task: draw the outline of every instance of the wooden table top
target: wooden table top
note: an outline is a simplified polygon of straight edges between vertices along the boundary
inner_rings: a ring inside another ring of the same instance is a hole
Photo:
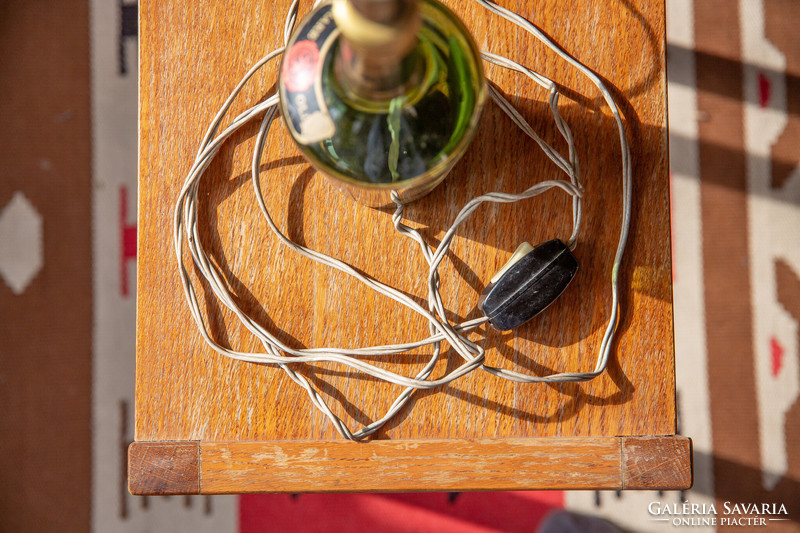
[[[670,242],[664,23],[664,0],[612,1],[505,0],[499,3],[525,16],[606,80],[622,110],[632,152],[634,187],[632,227],[620,276],[622,316],[607,372],[583,384],[517,384],[477,371],[443,388],[417,392],[413,401],[368,443],[346,443],[281,369],[227,360],[205,345],[192,320],[179,282],[171,235],[175,201],[209,121],[250,65],[280,44],[287,1],[223,0],[209,4],[168,0],[140,0],[140,128],[137,316],[136,439],[130,450],[130,488],[137,493],[357,490],[454,490],[524,488],[684,488],[691,483],[690,441],[676,436]],[[257,123],[243,129],[222,150],[199,186],[202,239],[245,310],[292,347],[354,347],[401,342],[428,336],[427,324],[421,317],[337,271],[318,265],[279,245],[259,213],[250,182],[249,169]],[[463,19],[481,49],[514,57],[567,88],[561,111],[573,130],[585,184],[584,221],[575,253],[581,268],[566,292],[540,316],[512,333],[481,327],[469,336],[487,347],[487,364],[539,374],[592,370],[610,311],[610,272],[621,219],[620,152],[615,124],[595,87],[532,37],[469,1],[446,1]],[[263,160],[262,184],[268,207],[279,226],[294,240],[342,260],[424,302],[427,267],[415,243],[393,231],[390,213],[358,205],[338,192],[302,158],[282,124],[275,122]],[[443,298],[454,322],[477,317],[477,295],[520,243],[570,237],[570,199],[555,191],[512,205],[482,207],[460,228],[441,270]],[[521,191],[539,181],[564,177],[539,149],[492,103],[488,101],[477,136],[464,157],[437,190],[405,208],[406,221],[435,246],[467,200],[487,191]],[[333,410],[354,430],[382,415],[401,390],[340,366],[320,364],[295,367],[329,398]],[[546,105],[547,93],[522,76],[487,65],[487,74],[546,139],[564,151]],[[192,273],[205,315],[218,342],[236,349],[259,350],[259,343]],[[252,80],[233,109],[234,115],[274,90],[275,68]],[[411,375],[420,370],[431,354],[426,348],[400,361],[381,359],[386,368]],[[393,459],[372,465],[344,485],[336,472],[371,456]],[[487,478],[463,466],[469,454],[486,458],[498,475]],[[438,377],[461,362],[449,348],[433,375]],[[437,476],[411,475],[423,450]],[[565,450],[585,455],[586,463],[564,459]],[[302,15],[310,9],[310,1],[301,3]],[[518,451],[507,461],[509,446]]]

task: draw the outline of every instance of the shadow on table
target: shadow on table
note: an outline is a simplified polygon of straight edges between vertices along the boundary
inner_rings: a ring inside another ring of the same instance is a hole
[[[621,169],[618,133],[613,119],[602,112],[602,100],[586,98],[564,88],[563,116],[572,127],[583,170],[586,189],[584,223],[576,251],[582,269],[567,291],[540,318],[512,333],[499,333],[482,328],[489,345],[497,347],[501,358],[516,363],[523,371],[537,376],[556,372],[513,346],[512,336],[547,346],[562,347],[575,345],[587,335],[604,330],[611,309],[610,274],[621,218]],[[418,227],[428,243],[434,247],[460,208],[474,196],[493,190],[520,191],[541,180],[565,178],[530,138],[507,134],[517,128],[494,104],[487,104],[480,130],[468,153],[439,188],[406,209],[406,219]],[[457,232],[463,238],[510,252],[524,239],[534,244],[557,236],[566,240],[571,230],[570,198],[554,191],[510,207],[480,209]],[[644,202],[660,202],[657,212],[667,215],[666,155],[663,148],[664,130],[659,126],[643,125],[627,99],[650,89],[660,80],[661,63],[654,60],[651,74],[624,92],[608,84],[624,115],[629,141],[633,149],[633,174],[643,178],[634,181],[633,213],[649,213]],[[634,387],[612,354],[607,372],[619,390],[603,398],[586,393],[578,383],[548,384],[566,398],[549,413],[532,413],[459,391],[454,384],[442,391],[523,420],[545,423],[574,417],[584,405],[624,403],[632,397]],[[200,209],[211,232],[207,248],[243,309],[280,339],[295,348],[306,347],[289,332],[280,330],[245,284],[235,275],[221,248],[213,246],[220,241],[216,206],[203,194]],[[305,245],[303,217],[307,200],[306,189],[316,174],[309,167],[298,175],[288,200],[287,223],[289,238]],[[547,107],[541,100],[509,96],[540,134],[565,154],[567,144],[560,139]],[[320,376],[352,375],[325,368],[298,367],[303,374],[340,404],[351,418],[364,425],[372,420]],[[646,262],[653,259],[631,253],[627,256],[620,277],[622,310],[618,331],[622,335],[630,323],[626,312],[633,304],[632,283],[636,268],[658,268]],[[223,345],[230,344],[222,310],[206,283],[204,293],[212,336]],[[447,257],[463,280],[479,295],[486,283],[452,250]],[[219,203],[250,180],[247,174],[215,182],[214,203]],[[634,217],[628,242],[648,246],[653,228],[650,219]],[[668,279],[657,279],[653,286],[645,284],[635,289],[669,301]],[[668,238],[668,219],[662,218],[654,241],[664,246]],[[239,132],[230,143],[238,145],[255,135],[255,124]],[[434,392],[421,390],[403,412],[381,434],[406,417],[414,402]],[[451,349],[444,354],[447,373],[462,362]],[[223,177],[231,174],[231,158],[225,156],[215,170]],[[262,171],[298,161],[294,157],[262,164]],[[466,317],[450,315],[449,320],[460,322],[480,315],[475,307]],[[390,212],[386,212],[387,230],[391,231]],[[424,299],[409,294],[425,307]]]
[[[515,336],[549,346],[566,347],[582,340],[578,329],[563,326],[576,316],[586,326],[583,331],[598,332],[605,326],[610,298],[607,280],[620,217],[619,194],[620,157],[614,122],[602,112],[603,104],[598,96],[587,98],[565,88],[564,117],[573,128],[581,161],[586,172],[586,218],[576,251],[582,269],[570,287],[542,317],[516,331]],[[560,177],[555,166],[541,153],[532,140],[514,143],[513,159],[506,156],[514,124],[493,105],[488,103],[477,138],[466,155],[440,187],[406,209],[405,218],[418,227],[429,243],[435,246],[460,207],[476,195],[493,190],[520,191],[538,181]],[[633,151],[634,201],[630,243],[645,244],[653,238],[652,211],[667,212],[665,131],[662,124],[645,124],[639,118],[630,100],[662,83],[657,41],[648,27],[648,51],[655,58],[653,71],[629,87],[610,87],[625,118],[625,126]],[[482,208],[457,233],[464,239],[510,252],[523,240],[530,239],[534,244],[553,237],[566,238],[570,231],[569,198],[549,192],[542,197],[522,202],[518,207]],[[634,248],[625,258],[620,276],[622,313],[618,331],[622,335],[630,325],[630,309],[637,294],[663,302],[671,303],[668,275],[669,258],[637,253]],[[613,352],[607,372],[618,389],[606,398],[584,394],[576,384],[550,385],[565,395],[565,402],[554,413],[532,414],[493,401],[490,407],[523,419],[546,422],[556,417],[574,417],[585,404],[624,403],[631,398],[634,388]],[[308,184],[318,176],[308,168],[296,180],[289,199],[289,236],[300,243],[305,243],[302,220]],[[534,356],[510,348],[509,335],[483,329],[479,333],[486,337],[504,360],[516,362],[532,374],[543,375],[556,370],[537,362]],[[543,137],[564,151],[546,107],[540,100],[509,96]],[[278,330],[252,295],[231,272],[224,257],[217,257],[241,300],[247,303],[258,320],[295,347],[304,347],[289,333]],[[704,69],[739,73],[749,66],[729,59],[671,47],[668,54],[701,58]],[[749,156],[736,148],[700,139],[698,149],[711,159],[745,161]],[[486,282],[458,255],[450,251],[447,257],[457,273],[478,295]],[[328,391],[357,421],[368,423],[370,418],[350,404],[334,389]],[[711,83],[705,78],[707,85],[697,89],[735,97],[730,83]],[[722,175],[707,175],[703,181],[748,192]],[[316,367],[307,373],[318,386],[326,385],[320,375],[350,375]],[[472,397],[452,386],[443,390],[473,403],[487,404],[484,398]],[[679,152],[684,144],[698,142],[673,135],[670,140]],[[773,158],[772,166],[792,168],[796,162]],[[461,362],[452,352],[446,354],[449,371]],[[668,220],[661,220],[661,242],[668,242]],[[479,316],[475,308],[465,316],[449,316],[455,322]],[[215,334],[224,340],[224,323],[215,320]],[[234,177],[231,187],[238,187],[250,177]],[[211,298],[206,300],[212,314],[220,315]],[[635,19],[638,14],[628,1],[623,4]],[[682,168],[684,161],[673,157],[673,167]],[[797,77],[789,73],[787,84],[795,84]],[[597,308],[601,313],[574,310]],[[386,226],[390,228],[390,213],[386,211]],[[264,164],[265,169],[283,162]],[[419,392],[418,399],[431,393]],[[514,231],[501,230],[509,225]],[[414,297],[423,306],[423,298]]]

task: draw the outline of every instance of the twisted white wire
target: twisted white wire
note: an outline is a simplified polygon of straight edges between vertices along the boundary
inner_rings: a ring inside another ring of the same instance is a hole
[[[254,65],[236,86],[210,124],[176,202],[173,236],[180,277],[190,311],[205,342],[220,354],[240,361],[277,365],[308,394],[312,404],[326,416],[343,437],[359,441],[375,432],[403,408],[415,390],[441,387],[479,368],[502,378],[524,383],[543,382],[585,381],[601,374],[607,363],[618,318],[618,273],[630,223],[631,201],[630,155],[620,113],[609,91],[594,73],[560,49],[526,19],[486,0],[474,0],[486,8],[518,25],[542,41],[593,81],[607,102],[619,128],[622,153],[623,214],[619,241],[612,269],[612,308],[593,372],[560,373],[544,376],[530,375],[511,370],[485,366],[485,348],[466,338],[466,333],[488,321],[483,317],[456,324],[449,323],[439,289],[438,269],[459,226],[484,202],[509,203],[533,197],[552,188],[561,189],[573,197],[573,230],[567,245],[574,250],[582,219],[582,190],[578,161],[571,132],[558,110],[559,91],[553,81],[507,58],[486,52],[481,55],[488,62],[522,73],[549,91],[549,106],[558,130],[569,146],[567,159],[545,142],[493,84],[489,83],[489,94],[497,104],[543,151],[570,179],[542,181],[519,193],[491,192],[473,199],[463,207],[434,251],[417,231],[402,223],[403,205],[395,193],[392,198],[397,207],[392,219],[395,230],[418,243],[429,268],[427,310],[405,294],[362,273],[340,260],[302,246],[285,236],[271,218],[262,194],[259,169],[268,131],[275,118],[278,95],[274,94],[238,115],[218,134],[220,125],[242,88],[261,68],[283,53],[284,47],[272,51]],[[224,142],[236,131],[263,113],[252,160],[251,176],[257,202],[268,225],[280,242],[303,256],[346,273],[371,288],[422,315],[429,323],[429,336],[412,342],[353,349],[330,347],[294,349],[286,345],[238,307],[219,269],[209,258],[200,242],[197,211],[199,181]],[[384,416],[354,432],[335,414],[306,378],[292,368],[293,363],[333,362],[404,387]],[[203,318],[197,296],[184,261],[183,252],[184,235],[193,262],[215,295],[263,345],[264,353],[237,351],[220,345],[213,339]],[[433,353],[427,364],[415,376],[405,376],[361,360],[359,356],[401,355],[429,344]],[[429,378],[439,358],[442,341],[447,341],[464,360],[463,364],[438,379]],[[288,42],[297,18],[298,0],[294,0],[289,8],[284,27],[284,43]]]

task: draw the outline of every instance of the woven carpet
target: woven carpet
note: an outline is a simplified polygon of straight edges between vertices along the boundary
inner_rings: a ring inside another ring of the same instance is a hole
[[[652,511],[674,504],[714,505],[719,517],[733,505],[773,503],[786,508],[761,529],[800,532],[800,42],[795,35],[800,6],[797,0],[667,0],[669,108],[672,193],[676,362],[680,432],[694,439],[694,489],[684,493],[557,492],[373,495],[331,495],[140,498],[126,493],[125,449],[133,433],[134,319],[135,312],[137,133],[137,6],[133,0],[5,0],[0,6],[0,271],[0,532],[85,531],[106,532],[331,531],[533,531],[554,508],[603,517],[629,531],[666,531],[685,527]],[[749,528],[718,524],[685,526],[695,532]],[[621,9],[635,9],[635,0],[618,0]]]

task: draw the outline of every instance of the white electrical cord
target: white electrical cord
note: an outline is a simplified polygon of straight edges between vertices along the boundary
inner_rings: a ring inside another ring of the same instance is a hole
[[[524,18],[487,0],[474,0],[489,10],[521,27],[536,37],[587,76],[597,86],[610,108],[618,127],[622,156],[623,215],[620,235],[612,269],[612,306],[609,320],[593,371],[560,373],[544,376],[534,376],[510,370],[486,366],[484,348],[468,339],[465,333],[487,322],[485,316],[453,325],[447,319],[439,288],[438,266],[445,256],[458,227],[484,202],[508,203],[530,198],[553,188],[560,188],[573,197],[573,230],[567,245],[574,250],[582,218],[582,189],[577,158],[571,132],[558,111],[559,92],[554,82],[507,58],[486,52],[481,55],[486,61],[524,74],[549,91],[549,105],[557,127],[570,149],[566,159],[539,137],[516,109],[507,101],[493,84],[489,83],[489,94],[499,106],[545,153],[570,179],[539,182],[519,194],[492,192],[475,198],[463,207],[435,250],[431,249],[418,232],[402,223],[403,205],[395,193],[392,198],[397,207],[392,219],[396,231],[417,241],[429,268],[427,310],[405,294],[368,276],[339,260],[295,243],[280,231],[270,216],[261,191],[260,163],[268,131],[275,117],[279,95],[274,94],[239,115],[218,134],[220,125],[236,97],[251,77],[265,65],[283,53],[284,47],[272,51],[254,65],[234,89],[212,121],[178,197],[175,211],[173,235],[180,276],[190,311],[206,343],[220,354],[241,361],[279,365],[293,381],[306,390],[313,404],[328,418],[343,438],[361,440],[375,432],[403,408],[415,390],[435,388],[451,382],[479,368],[499,377],[522,383],[545,382],[586,381],[602,373],[607,363],[619,315],[618,274],[630,223],[632,182],[629,151],[620,113],[609,91],[593,72],[560,49],[539,30]],[[429,321],[429,337],[412,342],[355,349],[327,348],[294,349],[286,345],[238,307],[219,269],[209,258],[200,242],[197,211],[199,181],[224,142],[237,130],[264,112],[252,159],[251,175],[257,202],[269,226],[280,242],[303,256],[346,273],[380,293],[417,312]],[[338,363],[404,388],[384,416],[355,432],[350,430],[306,379],[291,368],[292,363]],[[265,353],[241,352],[219,345],[210,334],[203,318],[197,296],[183,258],[184,233],[193,262],[215,295],[263,345]],[[421,371],[411,378],[363,361],[358,357],[402,354],[427,345],[433,346],[431,358]],[[447,341],[464,360],[462,365],[438,379],[428,379],[441,354],[441,341]],[[297,18],[298,0],[294,0],[289,9],[284,28],[284,42],[288,42]]]

